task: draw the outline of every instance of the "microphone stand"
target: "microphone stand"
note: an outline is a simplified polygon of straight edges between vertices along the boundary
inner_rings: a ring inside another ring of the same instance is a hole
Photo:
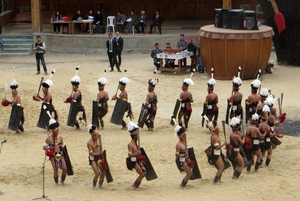
[[[44,199],[42,198],[52,201],[48,198],[47,197],[49,196],[45,196],[45,182],[44,173],[45,171],[44,170],[46,158],[47,157],[45,153],[45,155],[44,162],[43,162],[41,174],[43,174],[43,188],[42,186],[43,190],[43,195],[41,197],[35,198],[32,200],[42,199]]]

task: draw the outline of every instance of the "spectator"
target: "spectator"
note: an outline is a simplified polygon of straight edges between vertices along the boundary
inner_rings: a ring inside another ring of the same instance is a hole
[[[120,35],[120,32],[118,31],[116,31],[116,37],[114,39],[116,43],[116,65],[118,69],[120,69],[121,61],[121,53],[123,49],[123,39]],[[118,59],[117,61],[117,57],[118,55]]]
[[[150,25],[150,34],[152,34],[152,28],[156,26],[157,26],[159,30],[159,34],[161,34],[161,25],[164,20],[164,19],[160,14],[158,10],[157,9],[156,13],[153,18],[154,22]]]
[[[188,40],[187,50],[194,53],[193,57],[192,55],[191,57],[192,69],[195,68],[196,68],[197,63],[196,56],[197,58],[196,53],[196,51],[197,49],[193,42],[193,41],[190,37]]]
[[[170,68],[174,68],[175,66],[174,61],[175,63],[175,59],[165,59],[165,66],[163,67]],[[172,48],[169,42],[166,43],[166,49],[165,47],[166,53],[170,53],[168,51],[172,49]]]
[[[81,11],[79,8],[77,11],[77,14],[73,16],[73,21],[82,21],[83,19],[83,15],[82,17]],[[76,23],[76,26],[80,32],[81,30],[82,32],[81,28],[83,24]]]
[[[112,72],[115,64],[116,64],[116,41],[114,40],[113,39],[112,33],[109,33],[108,36],[109,38],[106,43],[107,48],[107,52],[109,60],[109,61],[111,68],[110,72]],[[117,68],[119,72],[121,72],[118,65],[117,64]]]
[[[127,19],[125,23],[126,25],[126,34],[129,33],[133,25],[135,25],[137,22],[137,15],[135,15],[134,10],[131,10],[130,14]]]
[[[179,49],[181,50],[179,51],[183,51],[187,49],[187,45],[188,43],[185,39],[184,34],[181,34],[180,37],[180,39],[177,43],[177,44],[176,48]],[[186,66],[186,58],[182,59],[180,62],[184,61],[183,62],[183,65]]]
[[[40,74],[40,61],[41,59],[41,63],[42,63],[45,75],[47,75],[47,70],[46,65],[44,59],[44,55],[46,47],[45,43],[42,41],[41,40],[41,36],[38,35],[37,37],[37,41],[34,45],[34,49],[36,52],[36,59],[37,71],[36,75]]]
[[[204,65],[201,57],[200,46],[200,36],[199,38],[199,42],[196,47],[197,49],[197,53],[198,65],[198,69],[199,73],[204,73]]]
[[[5,49],[4,48],[2,38],[2,34],[1,36],[2,32],[2,24],[0,20],[0,42],[1,50]]]
[[[124,33],[124,24],[126,20],[126,16],[125,15],[120,12],[122,11],[118,11],[117,21],[116,19],[117,23],[116,27],[117,31],[119,31],[119,27],[120,25],[122,29],[122,33]]]
[[[101,31],[101,25],[103,25],[103,16],[100,10],[98,8],[97,13],[95,17],[95,20],[97,28],[97,31],[100,35]]]
[[[62,16],[58,10],[57,9],[52,19],[54,21],[61,21],[62,20]],[[55,34],[58,34],[60,31],[61,24],[53,24]]]
[[[95,16],[92,9],[90,9],[88,14],[86,15],[86,19],[93,21],[94,21],[95,24],[95,21],[94,20]],[[89,23],[86,24],[86,28],[85,32],[89,32],[88,33],[90,32],[89,27]]]
[[[140,33],[141,32],[139,28],[140,26],[142,29],[142,33],[144,33],[144,28],[146,27],[147,17],[145,14],[145,11],[143,10],[141,11],[141,15],[138,19],[138,22],[135,26],[135,27],[137,31],[137,33]]]
[[[153,49],[151,53],[151,57],[153,58],[153,64],[156,66],[157,70],[160,70],[160,59],[157,58],[157,54],[160,53],[164,52],[161,50],[163,49],[159,49],[159,43],[155,43],[155,49]]]

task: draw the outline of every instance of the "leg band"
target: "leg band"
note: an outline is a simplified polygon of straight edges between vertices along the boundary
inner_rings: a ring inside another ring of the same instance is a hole
[[[242,172],[236,171],[235,173],[235,177],[238,178],[239,178],[239,177],[241,173]]]
[[[267,158],[266,162],[266,166],[268,166],[271,160],[272,159]]]
[[[182,123],[178,123],[180,124],[178,125],[182,127]]]
[[[102,186],[104,180],[99,180],[99,186]]]
[[[187,182],[184,181],[184,178],[181,183],[181,186],[184,187],[186,186]]]
[[[97,182],[98,181],[93,180],[93,187],[95,187]]]
[[[100,120],[100,124],[103,129],[104,126],[104,124],[103,120]]]
[[[78,130],[79,127],[79,123],[77,122],[75,122],[75,125]]]
[[[54,177],[55,183],[58,183],[58,176],[56,177]]]
[[[137,180],[134,182],[135,188],[138,188],[141,183],[142,182],[138,182]]]
[[[249,166],[248,164],[247,168],[248,173],[251,169],[251,163],[249,163]]]
[[[259,161],[258,163],[257,161],[255,164],[255,170],[258,170],[260,165]]]
[[[218,176],[215,176],[214,181],[214,183],[218,182],[219,178]]]
[[[122,122],[122,126],[123,128],[126,127],[126,124],[124,120]]]
[[[61,180],[61,181],[65,181],[66,175],[63,175],[62,173]]]

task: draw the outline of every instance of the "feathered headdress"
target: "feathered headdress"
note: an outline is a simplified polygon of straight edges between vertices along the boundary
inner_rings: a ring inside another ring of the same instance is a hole
[[[18,84],[16,80],[14,78],[11,82],[10,87],[11,89],[15,89],[18,88]]]
[[[184,131],[185,133],[185,128],[178,125],[177,125],[174,130],[175,134],[176,136],[176,134],[179,135],[183,133]]]
[[[125,85],[131,81],[126,77],[124,77],[119,80],[119,84],[124,85]]]
[[[213,88],[216,83],[216,80],[214,78],[214,70],[215,69],[211,68],[211,79],[207,82],[208,86],[208,87]]]
[[[97,127],[92,124],[91,123],[88,127],[88,130],[90,134],[96,129],[96,128]]]
[[[43,109],[48,111],[45,112],[47,113],[50,118],[49,125],[49,129],[51,129],[51,130],[59,127],[59,123],[54,119],[52,117],[49,111],[50,110],[47,110],[47,105],[46,107],[44,104]]]
[[[235,117],[233,117],[230,122],[230,126],[233,127],[237,127],[241,124],[241,120],[239,118]]]
[[[136,125],[133,121],[130,121],[128,124],[128,131],[131,132],[132,132],[138,129],[137,123]]]
[[[76,69],[76,74],[71,80],[71,84],[75,86],[79,85],[81,80],[79,76],[78,77],[78,73],[80,66],[77,66]]]
[[[98,81],[98,85],[101,86],[106,85],[108,83],[108,79],[104,77],[100,78]]]
[[[148,82],[149,85],[153,87],[155,87],[158,82],[158,79],[150,79]]]
[[[48,88],[54,85],[53,84],[53,83],[51,79],[55,72],[55,68],[51,73],[50,78],[49,76],[49,80],[48,78],[44,83],[43,81],[42,85],[44,88]]]
[[[275,105],[276,100],[275,97],[274,99],[272,95],[269,95],[265,102],[265,105],[266,103],[269,107],[273,107],[274,103]]]
[[[261,68],[258,73],[257,79],[252,82],[251,85],[252,88],[257,89],[261,86],[261,81],[259,79],[261,72]]]
[[[260,96],[263,98],[267,98],[269,93],[268,92],[267,88],[263,88],[260,92]]]
[[[193,86],[195,84],[191,78],[185,78],[183,82],[183,84],[187,86],[188,87],[189,86]]]
[[[242,83],[242,81],[240,77],[241,66],[239,66],[238,73],[238,77],[235,77],[234,75],[233,81],[232,81],[235,86],[240,86]]]
[[[259,115],[256,113],[252,115],[252,120],[254,121],[258,121],[259,119]]]

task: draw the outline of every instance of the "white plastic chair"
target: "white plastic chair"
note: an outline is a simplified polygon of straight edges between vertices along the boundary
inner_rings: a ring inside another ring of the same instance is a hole
[[[115,33],[115,28],[114,30],[116,20],[115,16],[108,16],[107,19],[107,31],[106,31],[108,34],[108,28],[111,27],[113,28],[113,33]]]

